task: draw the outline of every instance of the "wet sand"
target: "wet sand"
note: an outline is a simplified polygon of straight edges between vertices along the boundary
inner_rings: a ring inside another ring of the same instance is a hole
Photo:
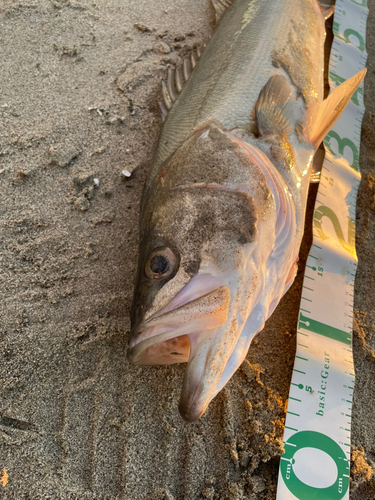
[[[316,186],[311,189],[305,239],[302,246],[297,279],[251,347],[246,360],[200,421],[189,425],[181,421],[177,408],[185,366],[135,367],[126,361],[130,309],[137,259],[138,215],[141,192],[162,122],[157,102],[161,97],[160,80],[166,76],[168,64],[175,64],[214,30],[214,14],[208,0],[145,1],[85,0],[4,0],[0,6],[0,370],[1,395],[0,424],[0,497],[9,500],[100,500],[180,500],[185,499],[274,500],[287,399],[295,351],[296,329],[304,266],[311,239],[311,219]],[[375,496],[374,462],[375,458],[375,274],[375,85],[375,0],[369,1],[367,50],[369,54],[360,163],[363,178],[358,196],[357,223],[357,248],[359,263],[355,288],[354,352],[356,375],[352,428],[351,500],[373,500]],[[121,175],[124,168],[133,174],[128,179]]]

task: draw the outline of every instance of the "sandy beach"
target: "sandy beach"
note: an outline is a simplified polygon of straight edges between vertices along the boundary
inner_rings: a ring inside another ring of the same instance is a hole
[[[135,278],[138,248],[138,222],[140,198],[162,123],[158,103],[161,98],[161,80],[166,77],[168,65],[178,63],[213,32],[215,16],[209,0],[121,0],[2,0],[0,7],[0,409],[0,498],[11,500],[275,500],[284,422],[295,351],[296,329],[304,268],[312,238],[311,231],[316,184],[310,190],[307,219],[296,281],[251,346],[247,359],[199,422],[188,424],[182,421],[177,410],[185,365],[142,367],[130,365],[126,358],[129,329],[129,314]],[[374,500],[375,492],[374,464],[375,460],[375,97],[375,0],[369,0],[367,39],[368,65],[364,95],[365,105],[360,156],[362,179],[358,195],[356,241],[359,264],[355,284],[354,355],[356,378],[352,424],[351,500]]]

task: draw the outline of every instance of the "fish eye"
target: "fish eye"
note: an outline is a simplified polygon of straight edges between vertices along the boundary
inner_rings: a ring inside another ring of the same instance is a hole
[[[174,272],[176,267],[177,261],[176,257],[172,250],[167,247],[161,247],[157,248],[150,253],[146,261],[145,268],[145,273],[148,278],[163,279],[171,276]]]

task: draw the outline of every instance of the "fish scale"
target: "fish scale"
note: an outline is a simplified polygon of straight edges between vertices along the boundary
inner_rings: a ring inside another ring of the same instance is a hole
[[[353,363],[352,340],[354,282],[357,263],[354,238],[356,197],[360,180],[359,165],[359,154],[361,123],[364,112],[362,84],[357,90],[340,118],[324,140],[326,154],[322,170],[320,184],[315,205],[313,227],[313,244],[306,263],[297,331],[297,349],[290,390],[284,435],[285,452],[280,461],[277,500],[340,500],[349,498],[351,414],[355,375]],[[334,37],[330,59],[329,78],[331,90],[351,75],[365,67],[367,56],[365,45],[366,22],[368,11],[365,0],[337,0],[333,25]]]

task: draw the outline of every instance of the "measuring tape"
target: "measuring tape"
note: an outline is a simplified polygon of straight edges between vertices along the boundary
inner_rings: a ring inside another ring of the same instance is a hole
[[[290,390],[284,434],[285,453],[281,457],[278,482],[277,500],[340,500],[349,498],[351,412],[354,384],[354,372],[352,350],[352,331],[354,282],[357,260],[355,249],[355,210],[357,193],[360,180],[359,167],[359,154],[361,123],[364,112],[362,83],[339,119],[324,140],[326,152],[315,206],[313,244],[308,257],[304,278],[297,332],[297,349]],[[333,26],[334,38],[330,57],[329,76],[331,90],[365,67],[367,56],[365,47],[366,22],[368,13],[367,0],[336,0]]]

